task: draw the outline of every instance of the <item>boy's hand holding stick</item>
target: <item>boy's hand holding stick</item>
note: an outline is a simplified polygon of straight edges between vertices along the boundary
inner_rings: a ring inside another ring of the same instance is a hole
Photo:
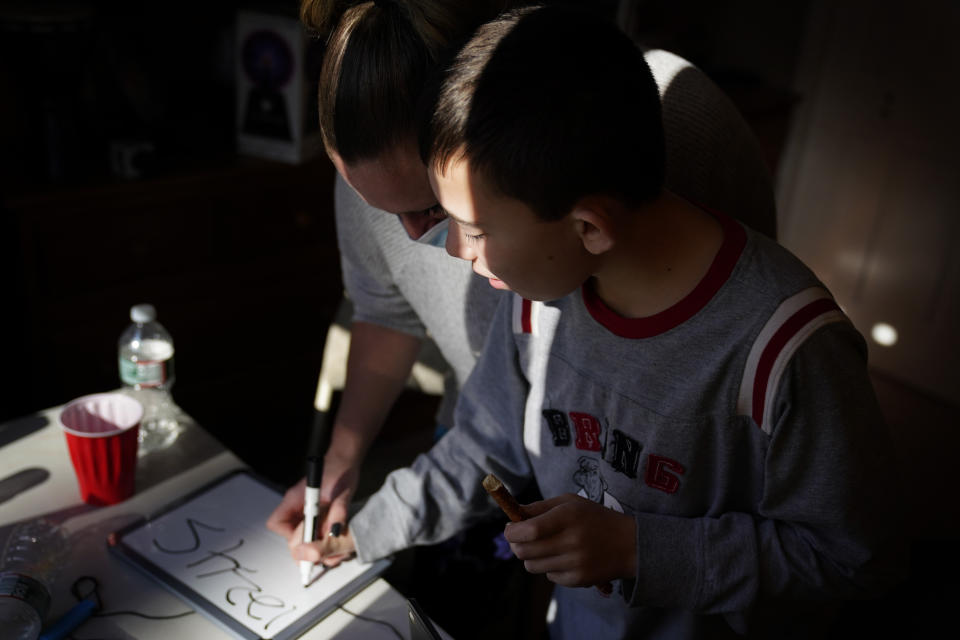
[[[521,506],[509,491],[494,474],[489,474],[483,479],[482,484],[484,488],[495,501],[512,522],[518,522],[526,519]],[[612,594],[612,586],[609,582],[595,587],[606,596]]]

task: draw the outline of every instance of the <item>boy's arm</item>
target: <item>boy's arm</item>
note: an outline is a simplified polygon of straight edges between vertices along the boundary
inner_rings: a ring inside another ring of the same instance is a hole
[[[531,473],[523,442],[523,415],[528,386],[520,370],[511,330],[512,298],[504,296],[495,317],[480,360],[461,392],[456,412],[455,427],[426,453],[419,455],[411,466],[391,472],[383,485],[349,521],[360,559],[368,562],[416,544],[431,544],[447,539],[475,521],[496,512],[496,507],[482,487],[481,481],[488,472],[495,473],[510,489],[517,490],[525,484]]]
[[[893,482],[894,470],[889,439],[865,369],[865,344],[852,327],[836,323],[815,333],[793,356],[776,396],[777,418],[766,455],[758,514],[730,512],[711,517],[687,518],[642,513],[636,515],[637,555],[636,580],[625,593],[632,604],[688,608],[705,613],[747,611],[755,602],[769,598],[813,602],[839,598],[873,597],[901,577],[900,505]]]

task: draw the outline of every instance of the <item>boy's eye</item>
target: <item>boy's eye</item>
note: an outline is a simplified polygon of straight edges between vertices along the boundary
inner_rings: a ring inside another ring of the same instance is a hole
[[[469,243],[475,243],[487,235],[483,233],[477,234],[463,234]]]

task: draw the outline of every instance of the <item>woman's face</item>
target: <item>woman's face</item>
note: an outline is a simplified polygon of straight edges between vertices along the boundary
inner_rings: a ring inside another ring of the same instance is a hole
[[[334,166],[349,185],[372,207],[397,215],[410,238],[416,240],[444,219],[429,182],[426,168],[420,158],[413,143],[396,147],[376,158],[347,164],[334,152],[329,153]]]

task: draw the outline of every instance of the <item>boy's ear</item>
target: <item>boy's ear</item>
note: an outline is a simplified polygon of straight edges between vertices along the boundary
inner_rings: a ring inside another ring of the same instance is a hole
[[[611,250],[615,243],[614,227],[611,213],[600,199],[582,199],[578,202],[571,213],[575,226],[576,231],[580,237],[584,247],[590,254],[599,255]]]

